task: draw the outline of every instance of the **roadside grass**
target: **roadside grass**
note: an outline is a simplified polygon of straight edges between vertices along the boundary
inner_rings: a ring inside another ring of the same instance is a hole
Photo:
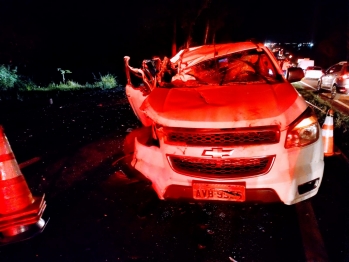
[[[23,76],[17,74],[17,68],[12,69],[10,66],[0,65],[0,91],[17,91],[21,92],[32,91],[40,91],[44,92],[53,91],[71,91],[97,89],[102,90],[115,88],[119,86],[119,84],[116,76],[109,74],[102,76],[93,83],[89,83],[81,84],[77,82],[69,80],[65,82],[64,74],[69,73],[73,73],[68,70],[61,70],[59,67],[58,71],[62,74],[63,81],[59,83],[51,83],[47,86],[44,87],[37,85],[32,81],[27,79]]]
[[[12,69],[8,66],[7,68],[5,65],[0,65],[0,87],[5,90],[11,89],[15,87],[15,85],[19,80],[19,78],[17,74],[17,69]]]
[[[319,120],[320,126],[324,123],[328,110],[331,109],[334,111],[333,122],[334,120],[334,139],[336,146],[340,148],[348,157],[349,153],[349,116],[345,114],[338,108],[333,104],[322,99],[318,92],[315,92],[310,90],[306,90],[297,82],[292,84],[301,96],[313,107],[316,114]]]

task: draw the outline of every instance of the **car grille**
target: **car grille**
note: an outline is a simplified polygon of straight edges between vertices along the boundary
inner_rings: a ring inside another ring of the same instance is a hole
[[[275,159],[275,155],[253,158],[238,158],[216,159],[201,158],[197,157],[192,157],[173,155],[167,155],[168,160],[173,170],[178,173],[191,176],[201,177],[224,178],[238,178],[261,175],[265,174],[269,171]]]
[[[221,146],[226,147],[230,146],[243,145],[271,144],[279,142],[280,136],[280,131],[278,126],[267,126],[267,127],[220,129],[208,129],[186,128],[175,128],[163,127],[164,136],[166,144],[184,145],[193,146]]]

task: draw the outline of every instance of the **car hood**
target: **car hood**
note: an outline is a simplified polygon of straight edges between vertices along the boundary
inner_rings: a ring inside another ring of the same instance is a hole
[[[279,84],[240,84],[225,86],[205,86],[186,88],[157,88],[152,91],[142,104],[141,109],[145,114],[158,124],[167,126],[180,127],[213,128],[225,128],[276,125],[284,128],[297,118],[307,107],[305,102],[289,82]]]

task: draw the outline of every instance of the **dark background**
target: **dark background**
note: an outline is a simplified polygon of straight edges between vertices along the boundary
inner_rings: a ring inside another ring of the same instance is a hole
[[[103,75],[109,73],[116,75],[123,81],[123,56],[127,55],[131,57],[130,65],[138,67],[142,59],[149,58],[154,55],[171,57],[171,44],[173,37],[173,25],[176,20],[176,38],[177,50],[184,45],[190,30],[192,38],[191,45],[203,44],[206,22],[211,20],[211,29],[215,27],[215,42],[242,41],[252,38],[262,42],[267,41],[283,43],[288,42],[314,42],[314,47],[309,51],[309,55],[318,64],[325,67],[347,58],[348,9],[348,0],[315,0],[271,1],[191,0],[164,0],[140,1],[136,0],[118,1],[75,1],[69,0],[54,1],[32,0],[0,0],[0,63],[17,67],[20,73],[28,75],[38,84],[46,84],[51,81],[59,82],[61,78],[57,68],[73,71],[68,77],[83,84],[92,80],[93,76]],[[209,37],[209,43],[213,40],[212,31]]]

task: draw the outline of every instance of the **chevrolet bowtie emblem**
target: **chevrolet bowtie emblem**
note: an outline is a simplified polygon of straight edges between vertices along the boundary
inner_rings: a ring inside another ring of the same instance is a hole
[[[231,156],[234,150],[235,149],[224,150],[221,148],[214,148],[211,150],[204,150],[202,156],[212,156],[212,158],[220,158],[227,157]]]

